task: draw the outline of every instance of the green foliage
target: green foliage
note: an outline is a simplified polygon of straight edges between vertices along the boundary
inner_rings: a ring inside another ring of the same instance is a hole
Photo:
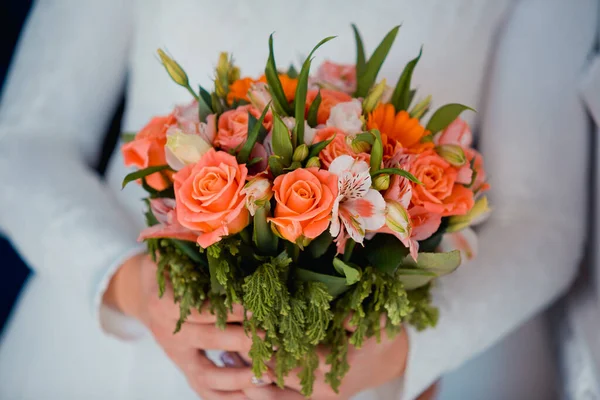
[[[309,126],[313,127],[317,126],[317,122],[318,110],[320,106],[322,99],[321,93],[319,89],[316,97],[315,98],[311,104],[308,111],[307,117],[307,121],[309,125]]]
[[[301,365],[302,365],[302,369],[298,376],[302,387],[301,393],[308,398],[312,394],[313,390],[313,386],[315,379],[315,372],[319,365],[319,359],[317,353],[313,351],[314,352],[308,352],[302,360]]]
[[[357,74],[357,89],[354,97],[365,97],[375,82],[379,71],[391,48],[398,32],[400,26],[396,26],[387,34],[379,45],[375,50],[370,58],[366,63],[360,74]],[[362,48],[362,43],[356,29],[355,32],[355,36],[357,39],[357,48],[359,43]],[[357,57],[357,65],[360,60]],[[364,57],[364,49],[363,51],[363,59]],[[358,53],[360,56],[360,49]]]
[[[291,64],[286,73],[290,79],[291,78],[294,79],[298,77],[298,72],[294,66],[295,65]]]
[[[352,285],[356,283],[360,280],[361,274],[359,270],[347,264],[343,261],[337,258],[333,258],[333,265],[336,271],[341,275],[345,276],[347,285]]]
[[[263,128],[263,122],[270,107],[270,102],[265,108],[262,113],[258,121],[249,111],[248,116],[248,137],[246,141],[237,155],[237,159],[238,163],[243,164],[247,163],[251,153],[260,136],[261,128],[265,129]]]
[[[125,176],[122,185],[122,189],[129,183],[145,177],[157,172],[166,171],[172,169],[167,165],[163,165],[157,166],[150,167],[133,172]]]
[[[335,138],[335,133],[330,139],[319,142],[314,144],[310,146],[309,152],[308,159],[318,156],[320,152],[332,142]]]
[[[356,76],[362,76],[364,72],[366,61],[365,51],[363,43],[362,38],[355,24],[352,24],[352,28],[354,33],[356,45]]]
[[[273,114],[273,136],[272,143],[274,154],[281,162],[284,167],[288,167],[291,163],[293,154],[293,146],[289,131],[285,124],[277,114]]]
[[[269,225],[267,219],[270,214],[270,206],[268,202],[264,206],[257,209],[253,219],[254,222],[252,239],[257,248],[264,254],[275,254],[278,248],[279,238],[274,234]]]
[[[409,315],[408,322],[418,330],[421,331],[429,327],[435,327],[439,318],[439,310],[431,305],[430,285],[426,285],[416,290],[408,291],[408,300],[413,308],[411,314]]]
[[[319,282],[311,282],[306,284],[306,300],[307,304],[306,313],[306,335],[308,342],[314,345],[318,344],[326,335],[326,329],[333,316],[330,310],[330,302],[333,298],[328,292],[327,287],[323,284]]]
[[[414,175],[409,172],[408,171],[397,168],[387,168],[383,169],[380,169],[372,173],[373,178],[374,177],[380,174],[398,175],[406,178],[412,182],[416,183],[417,184],[422,185],[422,182],[415,177]]]
[[[381,169],[381,165],[383,158],[383,146],[380,131],[375,129],[370,132],[374,135],[374,140],[371,151],[370,168],[371,174],[375,173]]]
[[[277,67],[275,62],[273,46],[273,34],[271,34],[269,38],[269,55],[265,70],[265,74],[270,93],[271,93],[274,108],[279,115],[287,116],[291,115],[292,111],[286,97],[278,74]]]
[[[137,133],[129,132],[125,132],[121,134],[121,139],[123,143],[127,143],[132,141],[135,140],[136,134]]]
[[[319,42],[312,50],[304,62],[299,75],[295,96],[295,127],[292,136],[292,141],[294,148],[304,143],[304,137],[305,107],[308,88],[308,83],[310,68],[312,60],[312,56],[317,49],[324,44],[335,37],[327,37]]]
[[[364,254],[370,264],[370,265],[378,269],[383,272],[392,273],[399,267],[409,253],[409,249],[402,245],[402,244],[394,235],[378,234],[372,239],[366,242]]]
[[[452,104],[447,104],[439,108],[431,117],[427,124],[426,129],[433,134],[443,130],[460,115],[463,111],[468,110],[475,111],[475,110],[467,106],[461,104],[451,103]]]
[[[413,72],[422,54],[422,46],[418,55],[418,56],[407,64],[400,77],[391,98],[391,104],[394,105],[396,112],[403,110],[408,110],[411,101],[414,94],[411,94],[411,81]]]
[[[323,233],[313,240],[311,242],[307,248],[307,250],[313,258],[317,259],[323,256],[329,248],[333,242],[333,238],[327,229]]]

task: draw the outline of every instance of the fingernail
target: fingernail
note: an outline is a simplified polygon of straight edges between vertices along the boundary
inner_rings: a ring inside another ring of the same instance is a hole
[[[261,387],[264,386],[271,384],[270,380],[265,376],[262,377],[264,378],[259,378],[255,376],[253,376],[251,380],[251,381],[253,385]]]
[[[225,352],[220,355],[220,358],[224,365],[228,367],[233,367],[237,366],[238,361],[232,354],[228,352]]]

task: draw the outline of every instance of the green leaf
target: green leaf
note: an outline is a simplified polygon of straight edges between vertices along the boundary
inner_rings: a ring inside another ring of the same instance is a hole
[[[461,255],[459,250],[453,250],[453,251],[442,253],[419,253],[418,258],[416,262],[409,256],[406,257],[403,263],[403,268],[408,267],[418,268],[435,273],[437,277],[446,275],[456,270],[461,265]]]
[[[327,229],[323,233],[313,240],[311,242],[307,248],[307,250],[313,258],[317,259],[323,256],[329,248],[333,242],[333,238]]]
[[[375,82],[379,71],[391,48],[398,32],[400,26],[396,26],[388,33],[376,49],[366,64],[363,72],[358,76],[357,74],[357,89],[354,97],[365,97],[368,93],[369,90]]]
[[[305,113],[306,98],[308,89],[308,82],[311,63],[314,52],[321,46],[334,38],[333,35],[332,37],[328,37],[320,41],[312,50],[304,62],[299,75],[295,96],[295,127],[292,136],[292,141],[294,148],[300,144],[304,143]]]
[[[356,76],[359,77],[363,75],[366,65],[366,60],[364,47],[362,39],[359,31],[355,24],[352,24],[352,28],[354,32],[354,34],[356,45]]]
[[[199,91],[200,95],[198,100],[199,114],[200,121],[205,121],[207,116],[213,113],[213,110],[211,106],[212,102],[210,93],[205,89],[201,86],[199,86]]]
[[[346,278],[322,274],[312,271],[300,268],[296,268],[296,275],[297,279],[303,282],[319,282],[325,285],[329,294],[335,298],[345,292],[349,289]]]
[[[136,134],[137,133],[129,132],[125,132],[121,134],[121,139],[123,143],[128,143],[134,140],[135,140]]]
[[[392,273],[399,268],[409,253],[409,249],[404,246],[395,236],[388,234],[377,234],[374,238],[366,242],[365,248],[364,252],[369,263],[375,268],[383,272]]]
[[[293,64],[291,64],[286,73],[290,78],[294,79],[298,77],[298,72],[295,68]]]
[[[406,178],[412,182],[416,183],[417,184],[422,185],[422,182],[415,177],[414,175],[409,172],[408,171],[397,168],[384,168],[386,169],[381,169],[372,173],[373,177],[378,175],[381,174],[398,175]]]
[[[282,174],[285,167],[282,162],[280,157],[275,155],[271,155],[268,160],[268,164],[270,168],[272,174],[276,177]]]
[[[163,165],[161,166],[156,166],[150,167],[140,170],[133,172],[125,176],[122,185],[122,189],[129,183],[145,177],[157,172],[163,171],[172,169],[167,165]]]
[[[258,140],[261,127],[263,126],[263,122],[268,112],[270,103],[265,107],[258,121],[249,111],[248,114],[248,138],[239,152],[237,158],[238,163],[243,164],[247,163],[248,160],[253,148]]]
[[[460,104],[454,103],[450,103],[452,104],[447,104],[437,109],[430,119],[426,127],[432,134],[434,134],[444,129],[458,117],[463,111],[468,110],[475,111],[475,110],[467,106]]]
[[[346,285],[352,285],[356,283],[360,280],[361,275],[360,271],[337,258],[333,258],[333,265],[337,272],[346,277]]]
[[[268,203],[263,207],[259,207],[254,215],[253,234],[253,240],[259,250],[265,254],[275,254],[277,250],[279,238],[272,231],[267,220],[269,214],[269,206]]]
[[[406,290],[412,290],[424,286],[432,280],[438,276],[433,272],[417,269],[398,269],[395,276],[403,283]]]
[[[246,166],[249,167],[250,167],[262,161],[264,159],[261,157],[254,157],[253,159],[247,162]]]
[[[336,135],[334,134],[330,139],[319,142],[314,144],[310,146],[309,150],[309,154],[307,158],[309,160],[310,158],[318,156],[322,150],[326,147],[334,140]]]
[[[368,132],[362,132],[364,133],[357,134],[353,140],[354,141],[359,141],[368,143],[369,145],[373,145],[375,140],[375,136],[372,133]]]
[[[407,63],[398,81],[391,98],[391,104],[394,105],[396,112],[403,110],[408,110],[412,99],[410,86],[413,72],[422,54],[422,46],[416,59],[414,59]]]
[[[179,250],[193,261],[200,264],[205,266],[207,265],[206,261],[202,258],[197,244],[193,242],[174,239],[169,239],[173,244]]]
[[[268,86],[271,93],[274,106],[277,112],[286,116],[290,115],[292,111],[284,92],[278,73],[274,57],[273,42],[273,34],[271,34],[269,38],[269,55],[265,70],[265,74]]]
[[[315,98],[311,104],[308,111],[307,120],[309,126],[314,127],[317,125],[318,110],[322,100],[322,98],[320,90],[319,90],[316,97]]]
[[[293,153],[293,147],[288,128],[277,114],[273,114],[273,134],[272,143],[274,154],[277,156],[285,168],[291,164]]]
[[[211,281],[211,292],[217,294],[225,294],[225,286],[227,283],[227,275],[229,271],[230,266],[226,259],[217,258],[209,251],[207,251],[207,256],[210,275]]]
[[[381,169],[381,165],[383,158],[383,145],[381,137],[379,130],[374,129],[370,132],[375,136],[374,142],[372,146],[371,153],[370,166],[370,170],[372,175]]]

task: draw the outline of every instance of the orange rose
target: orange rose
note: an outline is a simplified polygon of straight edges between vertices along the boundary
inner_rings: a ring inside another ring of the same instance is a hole
[[[244,105],[232,110],[226,111],[219,117],[218,124],[218,130],[215,138],[214,145],[226,150],[236,149],[240,145],[246,142],[248,135],[248,112],[258,119],[263,112],[250,105]],[[272,116],[269,112],[265,117],[263,124],[268,131],[271,128]]]
[[[370,155],[366,153],[357,153],[352,150],[352,148],[348,142],[345,133],[336,127],[329,127],[318,130],[313,141],[315,143],[331,139],[335,134],[335,137],[332,142],[325,147],[319,154],[319,158],[323,166],[328,168],[332,161],[341,155],[349,155],[358,160],[362,160],[368,163],[370,162]]]
[[[439,214],[443,216],[460,215],[464,215],[472,208],[474,203],[472,191],[460,184],[456,184],[457,170],[441,157],[432,150],[427,150],[414,158],[409,171],[418,178],[424,185],[413,184],[413,190],[412,203],[417,206],[421,206],[431,213]]]
[[[333,107],[339,103],[348,102],[352,100],[351,96],[345,93],[338,91],[323,89],[321,89],[321,103],[320,103],[317,115],[317,124],[325,124],[329,118],[331,109]],[[319,91],[317,90],[310,90],[307,94],[307,104],[306,108],[308,109],[316,97]]]
[[[329,225],[334,202],[338,195],[337,177],[327,171],[313,168],[297,169],[287,174],[278,176],[274,182],[273,190],[277,205],[274,212],[275,217],[269,219],[275,226],[280,234],[286,239],[293,242],[302,237],[314,239],[326,230]]]
[[[249,223],[249,214],[245,206],[245,197],[241,192],[246,182],[247,170],[246,165],[239,165],[235,157],[227,153],[211,149],[195,164],[188,165],[174,175],[177,220],[183,226],[191,230],[201,232],[196,241],[201,247],[205,248],[219,241],[222,237],[237,233],[244,229]]]
[[[124,159],[125,166],[134,166],[140,169],[143,169],[154,166],[167,165],[165,154],[166,134],[168,127],[176,122],[175,118],[172,114],[167,116],[153,118],[143,129],[139,131],[134,140],[123,145],[121,149]],[[163,190],[170,186],[170,180],[172,176],[172,171],[165,171],[152,174],[146,177],[146,181],[148,185],[157,190]]]

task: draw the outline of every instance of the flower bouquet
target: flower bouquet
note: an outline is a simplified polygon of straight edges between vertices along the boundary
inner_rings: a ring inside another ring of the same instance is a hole
[[[156,117],[122,147],[125,163],[139,169],[125,177],[124,184],[137,180],[148,193],[146,218],[148,226],[140,235],[158,266],[157,279],[162,292],[168,279],[181,310],[176,333],[192,309],[200,309],[206,301],[224,329],[228,311],[237,302],[249,312],[243,326],[254,341],[249,355],[257,378],[267,371],[266,361],[275,358],[278,385],[292,369],[299,367],[304,396],[310,396],[319,359],[315,350],[317,345],[329,348],[327,382],[336,390],[349,367],[346,356],[349,345],[360,347],[366,338],[397,334],[404,323],[423,329],[436,325],[438,310],[431,304],[430,289],[436,277],[452,272],[461,264],[461,250],[441,252],[446,239],[473,239],[469,226],[487,212],[487,201],[481,195],[487,188],[482,158],[471,146],[471,131],[459,115],[469,107],[448,103],[433,112],[426,125],[421,122],[430,110],[430,96],[416,102],[410,79],[421,54],[407,64],[394,88],[376,78],[400,28],[392,29],[367,60],[359,31],[353,26],[357,47],[356,65],[348,66],[325,62],[314,76],[309,75],[314,51],[333,38],[323,39],[310,53],[298,72],[293,66],[281,73],[275,62],[272,35],[264,75],[256,79],[242,76],[229,55],[222,53],[216,67],[213,91],[192,88],[182,67],[160,49],[160,59],[172,79],[190,92],[193,102],[175,108],[168,116]],[[345,330],[347,322],[357,328],[351,334]]]

